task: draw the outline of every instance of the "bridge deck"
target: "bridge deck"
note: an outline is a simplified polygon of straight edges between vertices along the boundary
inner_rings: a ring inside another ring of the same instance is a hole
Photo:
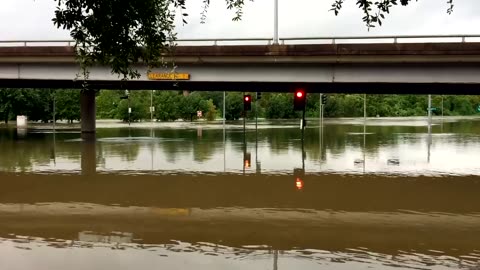
[[[386,44],[324,44],[302,45],[242,45],[220,46],[176,46],[172,51],[165,54],[167,57],[173,54],[175,58],[190,57],[200,58],[211,57],[240,57],[244,58],[253,57],[293,57],[306,56],[310,57],[321,56],[354,56],[358,57],[367,56],[371,57],[380,56],[432,56],[452,56],[459,57],[464,56],[468,56],[478,60],[476,56],[480,56],[480,42],[478,43],[408,43]],[[67,58],[74,61],[74,48],[70,46],[39,46],[29,47],[21,46],[19,47],[0,47],[0,62],[9,62],[13,60],[20,61],[28,61],[34,57],[36,63],[39,57],[45,58],[45,61],[49,62],[57,58]],[[422,62],[426,60],[423,57]]]
[[[190,73],[192,78],[187,81],[161,81],[149,80],[147,76],[148,70],[146,66],[137,66],[142,75],[140,79],[123,82],[106,67],[98,66],[91,68],[89,80],[90,87],[102,89],[171,89],[201,91],[223,90],[238,91],[288,92],[302,86],[309,92],[411,93],[432,93],[477,94],[480,82],[480,42],[460,43],[392,43],[269,45],[178,46],[174,48],[174,52],[166,53],[166,60],[178,63],[177,72]],[[0,87],[73,88],[82,87],[81,79],[75,80],[79,70],[72,46],[12,46],[0,48]]]

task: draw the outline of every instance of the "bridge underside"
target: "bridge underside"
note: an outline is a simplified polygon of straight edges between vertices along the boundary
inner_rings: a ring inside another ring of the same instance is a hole
[[[308,93],[356,93],[379,94],[446,94],[475,95],[479,94],[480,84],[474,83],[396,83],[374,82],[338,82],[334,83],[320,82],[239,82],[229,81],[227,82],[197,81],[116,81],[88,80],[88,89],[109,89],[116,90],[120,89],[137,90],[185,90],[194,91],[265,92],[294,92],[295,89],[301,88],[305,89]],[[79,80],[50,80],[28,79],[0,79],[0,88],[32,88],[79,89],[83,87],[83,81]]]

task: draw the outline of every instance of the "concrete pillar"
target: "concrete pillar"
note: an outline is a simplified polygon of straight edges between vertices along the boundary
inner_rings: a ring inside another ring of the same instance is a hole
[[[95,94],[95,90],[81,90],[81,130],[82,134],[95,134],[96,130],[96,111]]]

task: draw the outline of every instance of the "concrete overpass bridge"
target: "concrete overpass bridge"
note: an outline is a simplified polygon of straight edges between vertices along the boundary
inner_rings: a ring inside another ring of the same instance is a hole
[[[272,39],[225,39],[179,40],[174,54],[165,54],[165,60],[176,64],[175,75],[170,74],[171,68],[152,69],[149,74],[147,66],[137,66],[141,75],[139,79],[124,81],[110,72],[110,68],[103,66],[91,67],[88,80],[90,89],[151,89],[205,91],[240,91],[289,92],[301,86],[308,92],[337,93],[416,93],[477,94],[480,83],[480,36],[402,36],[289,38],[280,39],[281,43],[272,45]],[[81,88],[84,79],[78,76],[80,70],[76,60],[72,41],[0,41],[0,87],[45,88]],[[95,120],[94,94],[83,93],[82,98],[82,119]]]

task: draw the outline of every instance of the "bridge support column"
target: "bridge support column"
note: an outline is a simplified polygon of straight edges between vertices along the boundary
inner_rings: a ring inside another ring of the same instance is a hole
[[[82,90],[81,93],[81,128],[82,138],[87,137],[91,138],[95,134],[96,130],[96,111],[95,94],[95,90]]]

